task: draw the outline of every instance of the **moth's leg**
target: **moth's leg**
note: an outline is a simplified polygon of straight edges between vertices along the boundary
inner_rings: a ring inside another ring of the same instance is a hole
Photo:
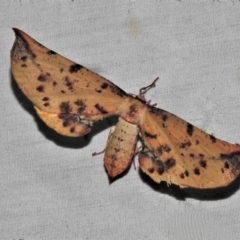
[[[137,169],[135,161],[135,156],[139,154],[142,150],[142,148],[144,147],[140,146],[136,148],[133,159],[133,164],[135,171]]]
[[[133,157],[135,153],[136,146],[138,133],[138,126],[134,124],[129,123],[120,117],[115,129],[114,130],[111,135],[110,139],[108,141],[107,146],[105,151],[104,164],[108,174],[110,178],[113,178],[125,171],[128,168],[132,161]]]
[[[145,98],[145,96],[144,96],[147,91],[154,87],[155,87],[155,83],[158,81],[159,77],[157,77],[152,83],[145,87],[140,88],[139,93],[138,95],[132,94],[130,93],[128,94],[134,97],[136,97],[144,101],[144,103],[145,101],[147,105],[150,105],[151,101],[152,100],[147,101]],[[155,106],[158,104],[154,103],[156,104],[152,104],[151,106]]]
[[[143,147],[144,146],[140,146],[136,148],[134,156],[135,155],[136,156],[137,155],[142,151]]]
[[[152,88],[156,86],[155,83],[158,81],[159,77],[157,77],[152,83],[147,86],[143,87],[139,90],[139,94],[140,96],[144,96],[145,93]]]
[[[101,151],[92,153],[92,156],[95,156],[103,154],[105,152],[106,148],[105,148]]]
[[[111,139],[113,133],[116,127],[117,126],[112,126],[110,129],[108,136],[107,142],[106,146],[107,146],[109,142]],[[106,151],[106,147],[102,150],[103,151],[97,152],[92,153],[92,156],[94,156],[102,154]]]

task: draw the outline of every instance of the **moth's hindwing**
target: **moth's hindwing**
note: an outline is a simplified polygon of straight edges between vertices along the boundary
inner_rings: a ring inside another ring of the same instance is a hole
[[[91,129],[92,124],[91,121],[81,120],[81,119],[78,115],[74,115],[72,114],[71,116],[62,114],[62,116],[58,114],[45,112],[46,111],[42,111],[36,107],[35,108],[35,109],[39,117],[44,121],[46,125],[54,130],[58,133],[67,136],[72,137],[76,137],[84,135],[88,133]]]

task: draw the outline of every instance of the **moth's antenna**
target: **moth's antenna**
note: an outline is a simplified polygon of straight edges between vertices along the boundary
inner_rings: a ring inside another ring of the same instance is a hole
[[[159,77],[157,77],[151,84],[147,86],[140,89],[139,91],[139,95],[142,96],[149,90],[157,85],[154,84],[158,81]]]

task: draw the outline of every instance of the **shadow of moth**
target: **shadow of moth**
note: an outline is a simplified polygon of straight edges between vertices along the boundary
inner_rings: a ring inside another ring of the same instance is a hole
[[[14,28],[16,39],[11,51],[11,69],[13,76],[20,88],[33,104],[38,116],[51,128],[60,134],[72,137],[77,137],[87,134],[91,129],[93,123],[107,117],[115,115],[119,116],[119,120],[109,138],[105,150],[104,165],[110,178],[114,178],[126,170],[130,165],[135,154],[138,135],[142,142],[142,147],[138,155],[140,169],[158,183],[162,181],[182,187],[205,188],[214,188],[226,186],[238,177],[240,172],[240,145],[226,142],[216,138],[178,117],[168,112],[150,105],[142,97],[128,94],[113,83],[88,69],[68,59],[45,47],[20,30]]]

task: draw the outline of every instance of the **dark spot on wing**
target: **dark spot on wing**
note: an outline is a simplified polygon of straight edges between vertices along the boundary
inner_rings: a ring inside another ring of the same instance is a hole
[[[48,107],[50,105],[49,102],[45,102],[43,105],[46,107]]]
[[[148,169],[149,174],[150,173],[153,173],[154,172],[154,168],[152,167]]]
[[[199,144],[199,140],[196,140],[195,144],[198,145]]]
[[[168,119],[167,115],[165,114],[162,115],[162,120],[165,121]]]
[[[98,104],[95,104],[95,108],[101,113],[103,114],[107,114],[108,112],[108,111],[104,109],[104,107]]]
[[[182,148],[190,147],[191,146],[191,142],[190,141],[187,141],[180,143],[179,147]]]
[[[70,102],[62,102],[59,107],[60,107],[60,109],[61,113],[68,114],[72,111],[72,109],[69,103]]]
[[[22,64],[21,67],[25,67],[24,68],[28,66],[26,64]]]
[[[174,165],[175,167],[176,161],[174,158],[170,158],[168,159],[164,162],[166,169],[169,169],[173,167]]]
[[[51,55],[56,55],[57,53],[52,50],[50,50],[46,52],[48,53],[46,54]]]
[[[69,71],[70,73],[74,73],[80,70],[82,70],[80,69],[84,67],[79,64],[74,64],[69,67]]]
[[[212,135],[209,135],[210,138],[213,144],[214,143],[216,142],[216,138]]]
[[[39,92],[44,92],[44,86],[42,85],[38,85],[40,86],[36,87],[36,90]]]
[[[56,86],[57,84],[57,82],[55,81],[53,81],[53,86]]]
[[[196,169],[195,167],[193,171],[195,175],[200,175],[200,170],[197,166]]]
[[[229,163],[227,162],[224,163],[224,168],[229,169]]]
[[[61,113],[57,116],[61,119],[64,119],[68,117],[69,115],[70,114]]]
[[[108,84],[107,83],[103,83],[101,86],[102,89],[106,89],[108,86]]]
[[[149,138],[153,138],[152,139],[157,137],[157,134],[152,134],[150,133],[145,131],[144,134],[145,132],[145,137]]]
[[[189,173],[186,169],[185,174],[186,175],[184,176],[189,177]]]
[[[185,178],[184,173],[181,173],[180,176],[181,179],[184,179]]]
[[[74,103],[78,106],[78,108],[77,112],[80,114],[85,110],[86,106],[82,100],[81,99],[77,99]]]
[[[73,81],[72,83],[68,77],[65,77],[64,79],[64,83],[68,88],[69,91],[73,90]]]
[[[63,122],[63,127],[67,127],[71,125],[71,122],[70,122],[65,119]]]
[[[71,133],[75,132],[75,127],[71,127],[70,130]]]
[[[45,97],[41,100],[44,101],[49,101],[49,98],[47,97]]]
[[[103,91],[100,89],[96,89],[94,90],[98,93],[101,93]]]
[[[48,73],[42,73],[38,76],[37,80],[41,82],[45,82],[49,79],[50,75],[50,73],[46,72]]]
[[[171,151],[171,148],[166,144],[162,145],[161,144],[159,148],[158,146],[157,152],[158,152],[160,156],[161,154],[162,156],[163,152],[167,152],[167,153]]]
[[[156,160],[155,163],[155,168],[159,175],[162,175],[164,172],[164,165],[162,161],[158,160]]]
[[[23,62],[26,62],[28,57],[25,55],[26,56],[22,56],[21,59]]]
[[[207,164],[206,160],[202,159],[199,161],[200,166],[204,168],[207,168]]]
[[[192,158],[194,158],[195,155],[192,153],[191,153],[188,155]]]
[[[193,125],[189,123],[187,125],[187,132],[189,136],[192,136],[194,129]]]

